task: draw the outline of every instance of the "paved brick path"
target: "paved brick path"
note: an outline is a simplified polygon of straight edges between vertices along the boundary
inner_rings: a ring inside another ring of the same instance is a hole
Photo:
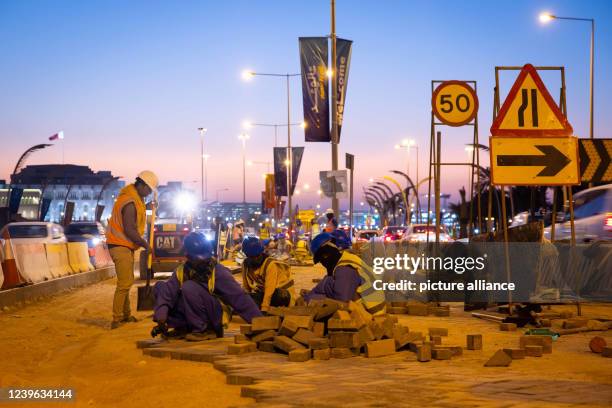
[[[483,333],[484,349],[477,351],[464,350],[463,355],[446,361],[417,362],[415,354],[408,351],[385,357],[371,359],[355,357],[349,359],[296,363],[288,362],[286,355],[258,352],[237,356],[226,355],[226,350],[238,328],[234,323],[226,333],[226,338],[203,343],[190,343],[179,341],[162,343],[142,352],[153,357],[193,360],[209,363],[226,374],[228,383],[241,386],[242,396],[255,398],[257,407],[290,407],[294,406],[315,407],[388,407],[420,406],[451,407],[507,407],[612,406],[612,359],[607,359],[589,352],[587,344],[592,334],[579,334],[563,337],[556,342],[552,353],[539,358],[529,358],[514,361],[509,368],[484,368],[483,363],[498,349],[504,347],[518,347],[519,333],[499,332],[494,324],[472,318],[457,305],[452,310],[450,318],[400,316],[400,321],[412,330],[425,332],[428,327],[448,327],[450,336],[444,338],[444,344],[465,346],[465,335],[471,333]],[[321,271],[294,268],[297,288],[312,286],[312,278],[320,276]],[[612,334],[602,333],[611,344]]]

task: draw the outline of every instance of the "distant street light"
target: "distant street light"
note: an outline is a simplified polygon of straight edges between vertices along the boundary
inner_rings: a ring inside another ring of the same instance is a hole
[[[238,137],[242,142],[242,147],[243,177],[243,203],[246,203],[246,141],[250,138],[248,134],[244,133],[238,136]]]
[[[39,144],[31,147],[26,150],[20,157],[16,164],[12,173],[10,177],[9,186],[7,197],[7,207],[10,206],[11,201],[12,187],[14,177],[21,169],[25,163],[28,157],[33,153],[39,150],[41,150],[47,147],[52,146],[52,144]]]
[[[417,184],[415,188],[415,193],[418,198],[419,193],[418,189],[419,173],[419,148],[414,139],[403,139],[401,143],[394,145],[396,149],[406,148],[408,159],[407,174],[409,178],[410,174],[410,149],[413,148],[416,150],[416,176]]]
[[[548,12],[544,12],[539,15],[539,21],[545,24],[553,20],[561,20],[584,21],[591,23],[590,54],[590,129],[589,131],[591,140],[594,138],[594,40],[595,24],[594,19],[588,18],[564,17],[555,16]]]
[[[201,127],[198,130],[200,134],[201,148],[201,200],[203,201],[207,201],[207,193],[205,193],[204,180],[205,176],[204,175],[204,136],[208,129]]]

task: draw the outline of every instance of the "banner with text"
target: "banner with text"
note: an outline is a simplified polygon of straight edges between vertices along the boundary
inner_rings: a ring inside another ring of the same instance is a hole
[[[335,76],[337,83],[337,98],[336,102],[337,110],[338,132],[338,143],[340,140],[340,136],[343,120],[344,111],[347,88],[350,64],[351,55],[352,41],[343,39],[337,39],[336,44],[337,49],[336,56],[336,69],[338,74]]]
[[[287,167],[286,163],[287,159],[287,147],[274,147],[274,172],[275,192],[277,196],[287,196]],[[292,167],[292,181],[291,192],[293,195],[297,181],[302,158],[304,150],[304,147],[292,147],[291,155]]]
[[[328,41],[327,37],[300,37],[299,40],[302,86],[304,121],[306,123],[305,134],[305,142],[331,142],[330,130],[329,109],[329,89],[327,73],[328,67]]]

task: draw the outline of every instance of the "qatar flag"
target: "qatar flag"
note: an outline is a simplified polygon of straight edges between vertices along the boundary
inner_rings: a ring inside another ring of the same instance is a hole
[[[60,140],[65,138],[64,137],[63,131],[61,131],[49,137],[49,141],[52,141],[60,139]]]

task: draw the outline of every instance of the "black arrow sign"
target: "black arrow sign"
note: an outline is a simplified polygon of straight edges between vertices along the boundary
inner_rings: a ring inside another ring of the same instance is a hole
[[[551,177],[556,175],[572,161],[554,146],[550,145],[536,145],[535,147],[543,153],[543,155],[499,155],[497,158],[497,166],[545,166],[536,176]]]

